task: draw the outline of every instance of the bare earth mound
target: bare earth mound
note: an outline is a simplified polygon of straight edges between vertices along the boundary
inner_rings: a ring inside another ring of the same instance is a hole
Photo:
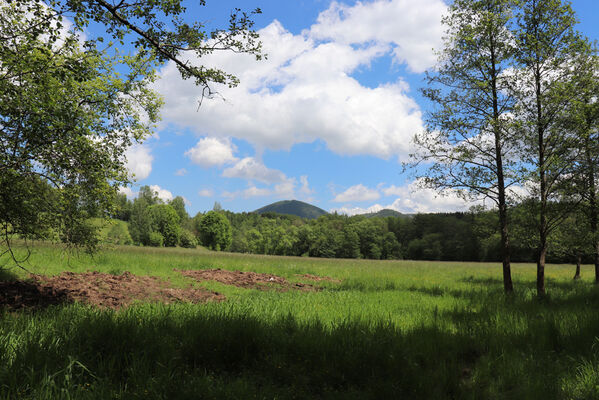
[[[187,277],[200,281],[216,281],[225,284],[245,288],[264,290],[274,289],[283,290],[287,290],[292,289],[306,291],[312,291],[317,290],[313,285],[301,283],[291,283],[282,277],[275,275],[263,273],[223,270],[219,269],[197,270],[175,270]]]
[[[166,282],[157,277],[139,276],[126,272],[121,275],[117,275],[95,272],[80,273],[64,272],[57,276],[51,277],[40,275],[31,275],[32,282],[17,281],[11,282],[0,282],[0,307],[4,307],[14,310],[26,308],[39,308],[54,304],[77,301],[102,307],[117,309],[129,305],[135,301],[171,303],[176,302],[186,302],[197,303],[210,300],[219,301],[226,299],[223,295],[202,289],[191,288],[170,288]]]

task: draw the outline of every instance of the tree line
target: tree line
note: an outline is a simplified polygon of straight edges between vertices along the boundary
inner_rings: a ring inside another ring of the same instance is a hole
[[[112,223],[102,236],[107,243],[149,246],[178,246],[192,248],[201,245],[216,250],[255,254],[333,258],[354,258],[390,260],[402,259],[444,261],[502,261],[502,247],[498,216],[494,211],[474,208],[466,212],[418,214],[409,216],[370,217],[362,215],[350,216],[334,213],[311,219],[275,213],[237,213],[225,210],[217,203],[212,211],[198,213],[192,217],[186,212],[184,199],[178,196],[167,202],[161,201],[149,186],[143,186],[136,199],[130,200],[124,195],[119,195],[119,204],[113,217],[117,220]],[[594,251],[588,239],[591,232],[584,216],[574,214],[549,237],[548,261],[556,263],[575,263],[592,262]],[[510,209],[510,222],[513,226],[514,243],[511,248],[511,258],[518,262],[536,262],[535,230],[531,220],[530,203],[522,203]]]

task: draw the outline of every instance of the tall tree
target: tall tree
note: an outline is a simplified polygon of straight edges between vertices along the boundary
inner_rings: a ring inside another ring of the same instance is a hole
[[[579,136],[580,155],[575,176],[577,188],[582,197],[581,208],[586,215],[590,232],[588,245],[593,248],[595,271],[595,283],[599,285],[599,146],[599,58],[596,47],[592,48],[592,53],[587,59],[583,70],[585,82],[581,91],[575,99],[574,106],[569,114],[569,127]]]
[[[510,294],[513,290],[510,260],[510,245],[508,225],[508,188],[517,182],[514,141],[505,115],[512,110],[513,100],[506,90],[508,84],[505,71],[510,65],[514,50],[509,27],[512,15],[513,0],[456,0],[449,8],[449,12],[443,21],[447,28],[443,49],[439,53],[439,60],[436,69],[427,74],[428,87],[422,92],[437,108],[427,115],[425,131],[414,136],[418,151],[411,156],[416,166],[423,162],[433,162],[432,166],[419,176],[424,185],[439,190],[456,190],[466,198],[486,198],[492,200],[498,208],[502,248],[504,291]]]
[[[91,46],[82,46],[77,36],[71,32],[56,31],[50,26],[47,31],[43,22],[48,19],[57,25],[60,21],[52,18],[52,11],[46,8],[23,9],[12,3],[2,3],[0,7],[0,128],[0,219],[3,233],[0,245],[4,251],[12,254],[10,239],[15,234],[25,238],[40,229],[53,228],[65,243],[84,246],[93,251],[95,229],[86,221],[89,216],[108,214],[113,206],[117,186],[127,182],[124,153],[128,146],[147,135],[156,118],[160,100],[148,88],[155,74],[135,58],[115,58]],[[121,62],[133,71],[126,76],[120,75],[115,65]],[[19,182],[18,189],[11,182]]]
[[[571,199],[564,199],[563,195],[571,193],[564,189],[573,175],[571,167],[577,159],[578,137],[570,130],[564,128],[564,122],[584,82],[581,78],[584,63],[578,60],[589,52],[589,44],[574,28],[577,21],[571,6],[560,0],[524,0],[519,8],[514,38],[517,44],[517,50],[515,54],[516,67],[513,71],[513,81],[512,92],[518,100],[514,114],[523,137],[522,152],[533,194],[536,198],[538,242],[537,249],[537,291],[539,295],[545,295],[545,266],[549,235],[567,215],[569,210],[563,205],[576,203]]]
[[[125,152],[129,146],[147,136],[158,115],[160,100],[149,88],[158,66],[167,61],[175,62],[183,78],[195,80],[201,98],[214,95],[214,84],[237,85],[238,79],[224,70],[201,66],[201,57],[216,51],[231,51],[249,53],[261,58],[260,43],[251,18],[259,9],[251,13],[234,10],[225,29],[207,30],[203,24],[184,22],[186,10],[181,0],[144,2],[96,0],[14,0],[0,3],[0,191],[0,221],[3,232],[0,247],[11,254],[10,239],[15,233],[25,238],[50,227],[59,231],[64,242],[93,246],[93,231],[85,222],[89,215],[108,215],[113,206],[117,187],[130,182],[125,167]],[[108,38],[123,44],[127,41],[136,48],[129,54],[117,51],[112,44],[104,44],[104,37],[92,34],[87,28],[93,23],[95,32],[103,30]],[[20,186],[17,190],[11,183],[17,181]],[[206,1],[200,0],[199,6],[204,6]]]

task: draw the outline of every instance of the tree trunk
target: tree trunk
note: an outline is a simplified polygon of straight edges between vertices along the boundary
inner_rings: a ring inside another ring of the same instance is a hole
[[[507,206],[506,201],[502,154],[502,138],[499,124],[500,118],[500,113],[498,103],[498,98],[497,77],[495,53],[494,38],[491,36],[490,45],[491,52],[492,84],[493,108],[495,147],[495,156],[497,176],[498,198],[500,228],[501,232],[503,276],[504,291],[507,295],[513,293],[513,284],[511,276],[510,245],[508,231]]]
[[[599,208],[597,202],[595,179],[595,166],[590,155],[590,144],[587,143],[587,160],[589,171],[588,181],[589,187],[589,200],[590,222],[590,226],[594,248],[595,284],[599,284],[599,214]]]
[[[545,274],[544,276],[545,268],[545,262],[547,250],[546,242],[540,249],[537,264],[537,295],[541,297],[546,294],[545,289]]]
[[[539,238],[539,251],[537,265],[537,296],[545,296],[545,262],[547,250],[547,184],[545,152],[545,145],[544,137],[545,129],[543,123],[543,111],[541,99],[542,95],[541,87],[542,83],[539,55],[539,49],[537,48],[536,56],[535,75],[534,73],[535,83],[536,109],[537,114],[536,119],[538,154],[538,161],[540,192]]]
[[[577,256],[577,261],[575,274],[573,278],[574,280],[578,280],[582,277],[580,276],[581,272],[581,259],[582,257],[580,253],[578,253]]]
[[[513,284],[511,276],[510,246],[508,232],[507,211],[507,207],[504,200],[503,204],[499,205],[499,211],[501,230],[502,251],[503,267],[503,277],[504,291],[507,295],[513,293]],[[500,199],[502,197],[501,192],[504,190],[500,190]]]

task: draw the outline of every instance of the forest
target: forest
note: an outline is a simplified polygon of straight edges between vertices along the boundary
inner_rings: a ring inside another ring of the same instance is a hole
[[[147,186],[143,186],[138,197],[133,200],[119,194],[119,204],[111,222],[102,229],[100,240],[106,243],[174,247],[193,247],[197,244],[213,249],[241,253],[329,258],[400,259],[442,261],[501,261],[501,242],[497,212],[474,207],[469,212],[438,213],[377,217],[362,215],[327,214],[314,219],[275,213],[235,212],[224,210],[217,201],[213,211],[201,212],[192,217],[187,214],[183,197],[178,196],[165,203]],[[586,239],[591,233],[585,223],[584,215],[573,213],[550,237],[548,260],[553,263],[569,263],[592,262],[593,248]],[[531,221],[531,204],[523,203],[510,209],[511,222],[513,229],[512,259],[517,262],[534,262],[537,255],[535,250],[536,232]]]

